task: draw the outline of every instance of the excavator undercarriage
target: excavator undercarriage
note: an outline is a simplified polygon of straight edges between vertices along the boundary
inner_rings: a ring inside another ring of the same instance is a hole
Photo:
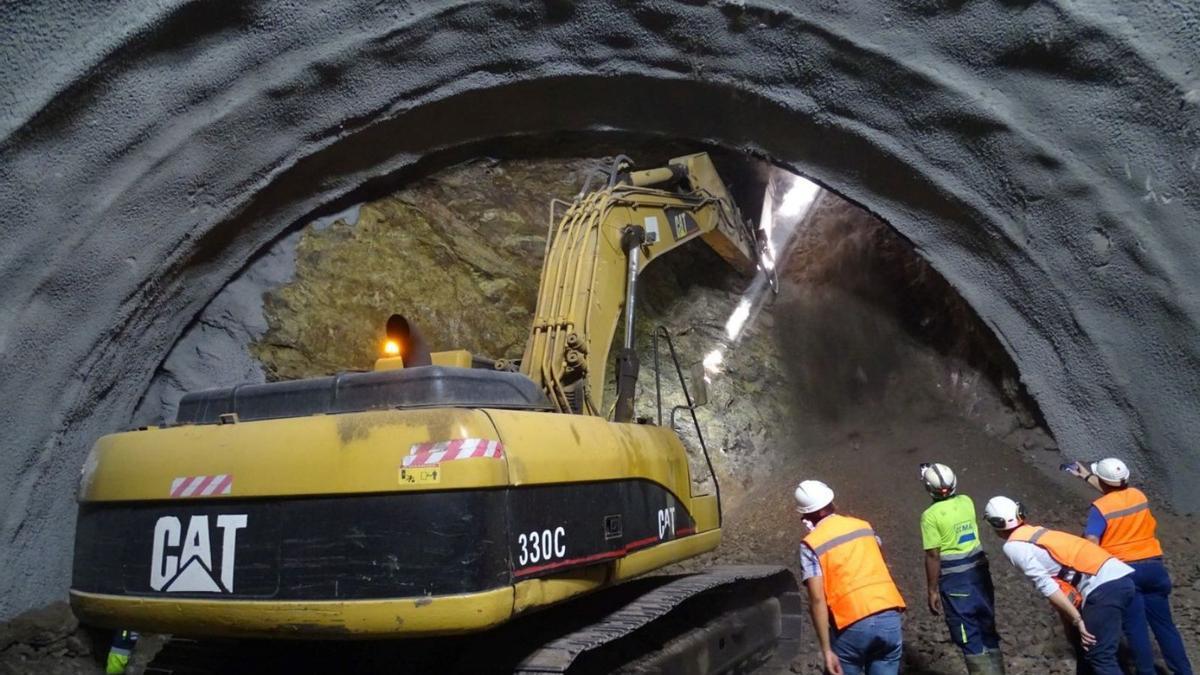
[[[593,596],[523,617],[490,631],[459,636],[396,641],[340,642],[333,648],[327,642],[174,638],[154,657],[148,675],[214,675],[218,673],[294,673],[299,672],[524,674],[585,674],[618,673],[701,675],[724,673],[752,673],[778,675],[791,672],[790,665],[801,648],[802,608],[792,575],[784,569],[766,566],[711,567],[702,574],[673,574],[642,577]]]

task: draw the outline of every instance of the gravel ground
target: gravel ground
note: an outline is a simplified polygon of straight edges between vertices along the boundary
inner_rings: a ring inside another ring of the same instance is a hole
[[[828,436],[807,438],[803,455],[797,454],[768,481],[761,481],[728,515],[725,525],[726,538],[713,560],[722,563],[775,563],[789,566],[799,575],[796,551],[804,530],[792,507],[791,491],[799,480],[813,477],[827,481],[838,494],[837,503],[843,512],[869,520],[882,538],[889,566],[909,606],[904,620],[906,673],[948,675],[966,672],[960,656],[940,618],[932,616],[927,608],[918,517],[929,502],[917,478],[919,461],[946,461],[959,473],[961,490],[975,498],[979,511],[990,496],[1004,493],[1024,501],[1034,522],[1074,532],[1081,530],[1093,491],[1057,470],[1058,453],[1036,447],[1024,452],[983,432],[979,425],[948,414],[913,422],[886,415],[864,416],[857,420],[844,420]],[[998,619],[1009,673],[1064,675],[1075,672],[1074,659],[1057,618],[1032,587],[1003,557],[999,539],[984,527],[981,532],[997,588]],[[1175,585],[1172,607],[1195,662],[1200,654],[1200,569],[1193,517],[1159,511],[1160,531]],[[820,673],[815,643],[810,630],[807,651],[792,666],[796,673]]]

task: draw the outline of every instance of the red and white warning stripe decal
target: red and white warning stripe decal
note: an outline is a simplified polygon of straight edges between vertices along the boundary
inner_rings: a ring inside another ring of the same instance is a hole
[[[410,454],[403,459],[403,467],[413,467],[435,465],[447,461],[474,458],[504,458],[503,445],[498,441],[487,439],[466,438],[447,441],[415,444],[410,448]]]
[[[170,492],[171,498],[204,497],[219,495],[227,495],[231,493],[233,480],[233,475],[222,474],[211,476],[192,476],[175,478],[172,482]]]

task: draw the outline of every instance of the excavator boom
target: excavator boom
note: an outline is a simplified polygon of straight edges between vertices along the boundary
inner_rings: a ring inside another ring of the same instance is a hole
[[[701,153],[672,159],[667,167],[629,173],[615,166],[608,187],[579,197],[566,213],[555,230],[543,267],[536,310],[520,370],[541,386],[558,412],[607,416],[601,405],[610,349],[617,326],[624,315],[627,326],[623,350],[632,350],[632,307],[637,278],[651,262],[695,239],[702,239],[738,271],[748,275],[755,270],[757,249],[754,232],[742,217],[707,154]]]

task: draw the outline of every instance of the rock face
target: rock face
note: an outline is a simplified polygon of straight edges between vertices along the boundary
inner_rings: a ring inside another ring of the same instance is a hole
[[[943,388],[969,414],[986,399],[1005,408],[1000,417],[1025,430],[1040,425],[1039,412],[1019,381],[1020,374],[997,338],[959,294],[887,224],[861,208],[827,192],[816,203],[797,236],[783,275],[784,297],[777,311],[789,327],[778,337],[787,344],[789,379],[799,390],[801,404],[817,418],[836,423],[846,412],[858,409],[867,399],[885,399],[897,373],[916,362],[929,362],[935,369],[916,377],[919,389],[930,383]]]
[[[399,311],[419,326],[433,350],[462,348],[494,358],[520,358],[531,320],[544,250],[550,197],[572,199],[595,164],[592,160],[503,162],[483,160],[445,171],[360,208],[357,223],[338,221],[326,230],[308,229],[299,243],[295,281],[269,293],[265,301],[269,330],[252,348],[272,379],[296,379],[351,369],[369,369],[379,354],[386,317]]]
[[[476,154],[488,139],[559,132],[618,134],[636,130],[754,151],[825,182],[883,217],[909,239],[998,335],[1067,454],[1124,454],[1182,508],[1200,504],[1191,484],[1200,467],[1192,446],[1200,431],[1200,347],[1195,338],[1200,322],[1196,176],[1200,135],[1197,16],[1189,3],[860,3],[852,13],[836,3],[707,2],[703,3],[483,0],[384,4],[345,0],[330,5],[269,0],[229,3],[127,1],[116,6],[7,3],[0,19],[15,37],[0,47],[0,206],[6,215],[0,258],[0,364],[3,368],[0,464],[0,615],[9,615],[60,594],[68,576],[75,476],[93,438],[126,425],[171,346],[225,283],[270,241],[323,206],[381,188],[378,178],[426,173],[431,158],[448,151]]]
[[[8,675],[97,675],[104,671],[97,666],[98,661],[93,655],[94,650],[105,650],[106,646],[94,645],[91,636],[82,629],[66,603],[58,602],[43,608],[29,611],[0,626],[0,673]]]

